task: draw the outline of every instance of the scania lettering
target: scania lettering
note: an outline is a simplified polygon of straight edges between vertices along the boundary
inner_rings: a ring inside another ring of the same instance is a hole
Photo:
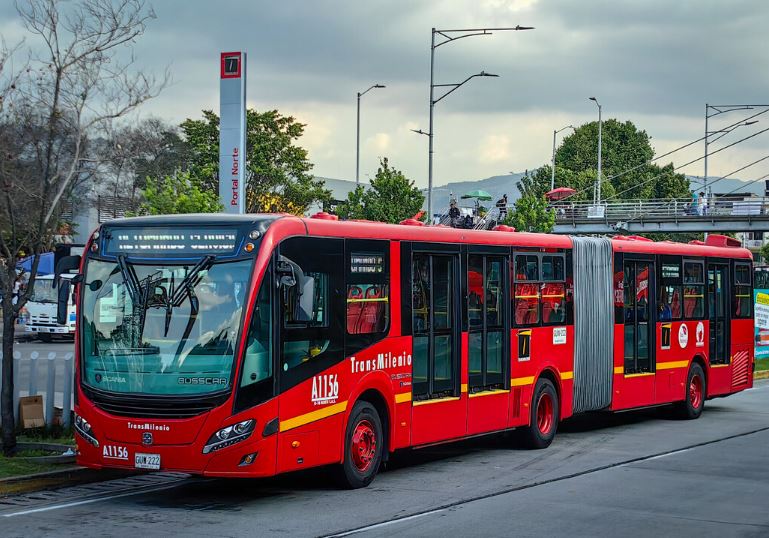
[[[340,222],[323,213],[307,219],[283,215],[216,215],[143,216],[104,223],[92,236],[82,258],[63,258],[57,271],[79,266],[75,279],[78,317],[76,340],[76,430],[79,464],[90,467],[156,469],[222,477],[261,477],[330,464],[348,487],[367,486],[391,452],[516,429],[521,444],[544,449],[553,441],[560,421],[580,412],[628,410],[665,404],[683,418],[697,419],[708,399],[742,391],[753,385],[753,291],[751,254],[730,238],[711,234],[704,243],[655,242],[639,237],[590,238],[512,232],[508,227],[486,231],[360,222]]]

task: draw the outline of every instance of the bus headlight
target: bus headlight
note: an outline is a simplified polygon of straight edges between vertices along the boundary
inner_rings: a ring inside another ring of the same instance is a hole
[[[87,441],[97,448],[99,447],[99,442],[95,437],[91,425],[87,421],[77,414],[75,412],[74,428],[77,433]]]
[[[214,433],[209,439],[203,449],[203,454],[207,454],[235,444],[249,437],[255,429],[256,423],[255,419],[249,419],[221,429]]]

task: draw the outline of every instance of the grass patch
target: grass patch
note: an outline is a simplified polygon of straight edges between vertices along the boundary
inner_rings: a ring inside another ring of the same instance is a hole
[[[759,359],[755,361],[756,365],[756,371],[769,370],[769,358],[765,359]]]
[[[11,457],[11,459],[0,454],[0,478],[5,478],[28,474],[39,473],[61,469],[64,466],[48,463],[39,463],[26,461]],[[29,451],[22,451],[19,455],[34,455],[25,453]],[[39,454],[43,456],[48,454]]]

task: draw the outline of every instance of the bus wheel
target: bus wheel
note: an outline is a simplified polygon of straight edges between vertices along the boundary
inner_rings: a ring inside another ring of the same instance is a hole
[[[560,409],[557,393],[553,384],[550,380],[541,377],[535,385],[530,412],[530,425],[519,430],[520,439],[523,445],[532,449],[543,449],[550,445],[556,433]]]
[[[340,485],[346,488],[354,489],[368,486],[373,480],[379,469],[382,459],[384,444],[383,430],[381,420],[376,410],[370,403],[363,401],[358,401],[353,408],[346,429],[344,453],[344,459],[337,471],[337,478]]]
[[[703,411],[705,399],[707,392],[706,379],[701,366],[697,363],[692,363],[687,377],[685,399],[677,404],[677,411],[680,418],[687,419],[695,419],[699,417]]]

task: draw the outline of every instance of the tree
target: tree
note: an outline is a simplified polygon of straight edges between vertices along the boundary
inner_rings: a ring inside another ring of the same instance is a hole
[[[397,223],[412,217],[420,211],[424,201],[424,196],[418,187],[400,171],[390,166],[387,157],[380,159],[380,165],[369,189],[364,189],[363,185],[358,185],[355,190],[349,193],[347,200],[339,205],[338,212],[342,218],[352,218],[391,223]]]
[[[640,130],[630,121],[621,122],[615,119],[603,121],[602,134],[602,199],[618,198],[623,199],[668,198],[684,198],[691,195],[686,177],[675,173],[672,164],[661,167],[650,162],[654,157],[654,150],[651,145],[651,138],[644,130]],[[568,186],[576,189],[579,195],[572,199],[592,199],[592,184],[586,181],[589,176],[579,174],[591,173],[594,182],[597,171],[598,122],[591,122],[582,125],[571,134],[565,137],[556,153],[556,186]]]
[[[143,192],[144,200],[140,206],[140,214],[160,215],[169,214],[208,213],[221,212],[223,208],[217,193],[203,188],[190,178],[190,172],[178,172],[172,175],[168,175],[159,180],[147,177],[147,184]]]
[[[310,173],[312,168],[307,151],[296,143],[303,135],[305,126],[292,117],[282,115],[276,110],[264,112],[248,109],[247,114],[247,136],[246,199],[248,212],[262,212],[275,210],[302,213],[314,202],[322,202],[330,199],[330,192],[325,189],[323,181],[317,180]],[[219,139],[219,117],[213,111],[204,110],[202,120],[187,119],[181,126],[188,153],[188,165],[192,177],[199,181],[202,188],[218,191]]]
[[[97,150],[104,159],[99,171],[101,176],[106,178],[110,185],[105,191],[128,204],[130,209],[136,209],[139,203],[138,196],[145,187],[148,178],[159,180],[174,174],[184,166],[186,149],[177,128],[157,118],[148,118],[132,124],[120,126],[108,133],[107,137],[97,142]]]
[[[549,178],[549,167],[543,167],[530,175],[526,173],[516,185],[521,195],[515,202],[514,206],[502,223],[513,227],[519,231],[548,233],[552,231],[555,221],[555,212],[549,205],[544,195],[546,191],[543,186],[544,168]],[[549,179],[546,187],[549,189]]]
[[[59,0],[29,0],[16,4],[19,15],[33,39],[29,53],[30,63],[12,74],[6,62],[0,62],[0,94],[3,104],[0,110],[0,288],[3,296],[2,389],[1,394],[3,451],[12,456],[16,447],[13,401],[13,354],[15,321],[34,289],[40,254],[51,246],[52,240],[62,226],[61,217],[62,204],[82,181],[88,180],[100,164],[100,156],[94,152],[94,141],[103,137],[114,121],[128,114],[163,88],[168,77],[158,80],[134,67],[130,50],[133,42],[144,33],[146,23],[155,16],[140,0],[82,0],[64,3]],[[17,262],[26,255],[34,255],[26,289],[13,301]]]

